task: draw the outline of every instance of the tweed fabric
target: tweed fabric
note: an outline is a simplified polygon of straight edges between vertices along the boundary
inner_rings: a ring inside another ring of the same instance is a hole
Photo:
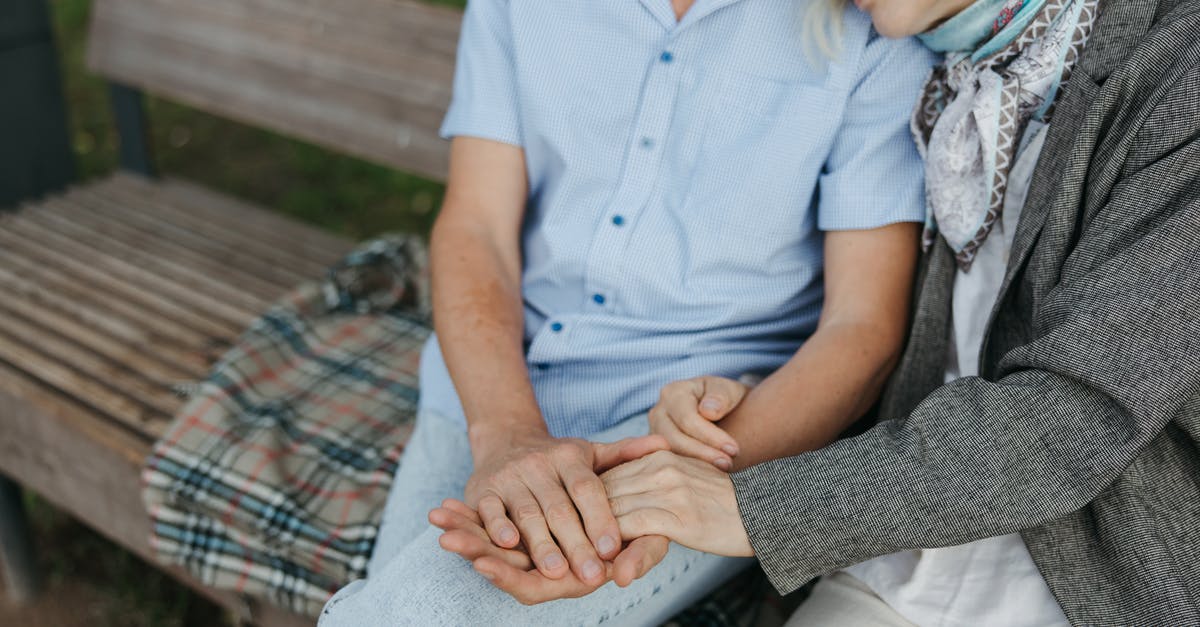
[[[1074,625],[1200,624],[1200,275],[1200,39],[1200,1],[1107,0],[1056,113],[1016,234],[1010,262],[981,356],[980,376],[942,384],[955,255],[940,241],[922,261],[912,335],[881,406],[879,425],[820,451],[772,462],[733,475],[739,506],[760,562],[775,586],[785,593],[816,575],[890,552],[944,546],[1020,531],[1047,583]]]

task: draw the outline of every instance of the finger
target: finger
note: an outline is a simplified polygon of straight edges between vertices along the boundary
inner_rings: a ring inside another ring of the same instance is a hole
[[[479,500],[479,514],[490,537],[496,545],[505,548],[514,548],[519,542],[521,538],[517,528],[507,515],[504,501],[497,494],[488,494]]]
[[[513,567],[523,570],[529,570],[534,567],[533,563],[526,554],[521,551],[496,547],[486,535],[482,536],[462,530],[451,530],[439,536],[439,544],[443,549],[457,554],[470,562],[485,557],[493,557],[501,560]]]
[[[638,510],[649,509],[662,509],[666,497],[660,490],[652,490],[647,492],[635,493],[610,498],[609,502],[612,512],[618,519],[622,516],[626,516]]]
[[[609,497],[615,497],[614,488],[619,489],[620,493],[641,492],[651,489],[654,479],[650,472],[664,461],[657,456],[663,455],[674,456],[674,452],[663,452],[620,465],[600,475],[601,480]]]
[[[735,439],[723,429],[698,412],[695,399],[689,399],[679,396],[675,396],[670,399],[664,407],[671,420],[678,429],[690,437],[714,449],[718,449],[731,458],[737,455],[739,448]]]
[[[718,468],[727,472],[732,469],[732,460],[729,455],[681,431],[673,420],[668,419],[658,426],[659,433],[664,436],[671,446],[671,450],[677,454],[690,457],[711,463]],[[706,425],[718,429],[713,425],[696,416],[696,419],[701,421]]]
[[[472,519],[454,510],[443,507],[432,509],[428,516],[429,522],[444,531],[461,530],[479,534],[490,542],[492,542],[486,531],[477,519]]]
[[[688,459],[671,451],[663,451],[619,466],[600,476],[610,499],[617,496],[650,491],[660,487],[670,487],[684,480],[687,473],[680,469]]]
[[[669,541],[665,536],[652,535],[634,539],[628,545],[617,557],[613,564],[613,580],[621,587],[625,587],[643,576],[664,558],[669,548]]]
[[[669,443],[658,434],[638,437],[623,439],[613,443],[592,443],[594,457],[593,470],[597,473],[601,473],[621,464],[641,458],[657,451],[670,449]]]
[[[698,401],[697,406],[702,417],[714,422],[722,419],[732,411],[744,398],[748,391],[748,387],[737,381],[720,377],[706,376],[691,380],[695,383],[695,397]]]
[[[623,539],[631,541],[643,536],[662,535],[682,544],[680,536],[685,530],[679,518],[673,513],[667,510],[655,507],[638,507],[617,517],[618,523]]]
[[[446,498],[441,505],[444,508],[449,509],[474,520],[478,525],[483,526],[482,520],[478,512],[470,507],[460,500],[452,498]]]
[[[585,533],[580,513],[564,487],[562,476],[548,476],[541,472],[534,472],[524,477],[544,513],[546,522],[557,544],[566,555],[572,570],[579,579],[590,584],[597,584],[603,580],[604,567],[591,541]],[[614,519],[603,532],[610,533],[615,524]],[[610,519],[612,514],[607,512],[606,498],[601,504]],[[537,561],[538,550],[535,545],[530,545]],[[563,473],[578,472],[568,470],[569,466],[563,468]],[[591,470],[585,466],[580,466],[586,472]]]
[[[570,573],[569,566],[552,535],[543,511],[543,507],[527,486],[512,489],[505,499],[529,554],[543,574],[553,579],[562,578]]]
[[[600,586],[585,583],[572,576],[556,579],[547,578],[538,570],[526,571],[515,568],[501,560],[489,556],[475,561],[473,565],[476,571],[486,578],[498,588],[506,592],[525,605],[529,605],[562,598],[577,598],[590,593]]]
[[[585,531],[600,558],[611,560],[619,553],[621,546],[619,530],[608,504],[608,496],[599,477],[588,468],[578,465],[573,465],[560,470],[563,483],[582,519]]]

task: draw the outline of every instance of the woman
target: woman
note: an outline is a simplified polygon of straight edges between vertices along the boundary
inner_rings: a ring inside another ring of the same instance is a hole
[[[658,453],[608,472],[604,482],[626,538],[660,533],[690,547],[727,555],[755,555],[781,593],[826,572],[793,620],[797,624],[846,625],[971,624],[1195,624],[1199,619],[1200,454],[1200,184],[1200,3],[1189,0],[907,2],[903,0],[862,0],[878,31],[892,37],[918,33],[926,44],[948,55],[924,91],[913,118],[914,135],[927,160],[929,250],[922,263],[914,324],[905,354],[881,405],[881,422],[865,433],[827,447],[727,475],[709,464],[670,453]],[[719,425],[732,436],[759,390],[716,379],[703,381],[707,396],[677,385],[662,405],[702,442],[717,437],[696,427],[705,404],[734,409]],[[479,552],[478,568],[495,570],[502,585],[518,587],[510,567]]]
[[[709,374],[785,371],[762,384],[814,412],[804,433],[790,428],[769,443],[809,447],[841,431],[872,404],[901,350],[923,209],[920,157],[909,141],[903,113],[931,66],[933,56],[913,42],[881,39],[863,14],[846,7],[841,47],[824,63],[808,63],[798,23],[804,7],[793,0],[642,0],[638,2],[531,2],[472,0],[464,16],[453,100],[442,131],[452,139],[449,187],[431,241],[436,337],[423,351],[418,422],[397,475],[365,580],[351,584],[327,603],[321,624],[645,624],[667,619],[749,563],[672,546],[662,537],[635,540],[624,548],[598,473],[625,449],[588,444],[648,432],[646,414],[669,381]],[[501,547],[528,546],[528,573],[578,595],[596,590],[582,599],[527,607],[496,589],[457,556],[442,550],[428,514],[447,497],[460,497],[483,514],[485,536]],[[747,440],[742,451],[724,446],[686,449],[721,468],[761,453]],[[648,564],[662,559],[655,571],[634,582]],[[810,384],[828,391],[819,398],[806,392]],[[661,437],[640,440],[661,449]]]

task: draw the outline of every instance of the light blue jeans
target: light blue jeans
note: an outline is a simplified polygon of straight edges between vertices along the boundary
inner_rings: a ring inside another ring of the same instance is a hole
[[[532,606],[522,605],[475,572],[469,562],[437,545],[441,531],[428,523],[427,514],[447,497],[461,498],[473,464],[464,427],[434,412],[421,412],[393,485],[366,579],[352,582],[329,599],[319,620],[320,627],[475,625],[563,626],[574,625],[656,625],[662,623],[753,563],[753,559],[719,557],[672,544],[665,559],[644,577],[623,590],[611,582],[584,598],[559,600]],[[646,433],[649,427],[643,415],[590,438],[596,441],[609,442]]]

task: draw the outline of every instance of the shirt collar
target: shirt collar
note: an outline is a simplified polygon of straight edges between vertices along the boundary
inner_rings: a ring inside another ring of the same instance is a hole
[[[684,15],[682,20],[677,22],[670,0],[639,0],[644,7],[666,29],[671,31],[683,29],[724,7],[734,4],[743,0],[696,0]]]

